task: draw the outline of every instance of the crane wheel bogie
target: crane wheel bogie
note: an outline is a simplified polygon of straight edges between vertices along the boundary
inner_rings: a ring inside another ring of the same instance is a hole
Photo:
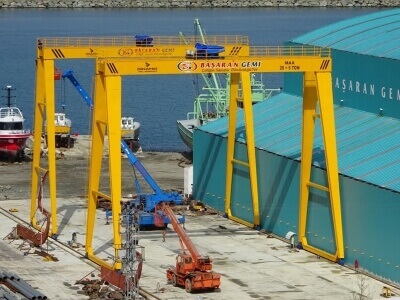
[[[174,287],[178,286],[177,279],[175,274],[172,274],[171,283]]]
[[[192,279],[190,278],[186,278],[185,283],[185,288],[186,292],[191,293],[193,291],[192,286]]]

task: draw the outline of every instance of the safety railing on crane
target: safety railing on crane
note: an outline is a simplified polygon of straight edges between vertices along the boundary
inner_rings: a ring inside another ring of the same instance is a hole
[[[270,47],[270,46],[266,47],[262,46],[253,46],[249,48],[250,52],[250,56],[264,56],[262,57],[269,56],[304,56],[327,57],[331,57],[331,49],[329,48],[313,46],[274,46]]]
[[[250,46],[248,58],[267,57],[276,58],[283,57],[290,58],[288,57],[321,58],[331,58],[331,49],[322,47],[306,46],[275,46],[271,47],[259,46]],[[193,47],[186,50],[186,59],[213,59],[236,58],[238,57],[229,53],[224,53],[220,56],[208,55],[207,53],[197,57],[194,55],[188,55],[188,53],[194,53]],[[168,57],[158,56],[152,57],[152,60],[157,61],[166,61],[175,58],[175,59],[182,58],[181,56],[172,55]],[[115,61],[126,61],[132,58],[126,57],[117,57],[112,59]],[[135,57],[136,60],[148,60],[148,57],[144,56],[145,57]]]
[[[191,44],[195,44],[197,42],[201,42],[201,38],[198,36],[185,36],[186,42],[181,36],[139,36],[140,37],[147,37],[147,42],[150,38],[152,43],[142,43],[143,39],[139,40],[137,36],[133,35],[131,36],[121,36],[99,37],[54,37],[38,38],[36,43],[44,47],[71,47],[94,46],[134,46],[132,45],[141,46],[172,45],[185,45],[187,41]],[[249,45],[249,39],[247,36],[237,35],[215,35],[213,36],[208,36],[208,40],[210,44],[223,45]]]

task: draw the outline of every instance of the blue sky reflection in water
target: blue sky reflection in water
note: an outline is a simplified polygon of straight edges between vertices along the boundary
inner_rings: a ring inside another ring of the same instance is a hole
[[[290,8],[182,9],[86,9],[0,9],[0,63],[1,67],[0,78],[0,88],[10,85],[17,89],[13,93],[16,97],[18,105],[23,112],[28,126],[32,128],[34,106],[36,39],[40,37],[91,36],[124,36],[140,34],[169,36],[176,35],[181,31],[187,35],[194,35],[194,19],[198,17],[207,35],[248,35],[252,45],[275,46],[309,31],[347,18],[376,12],[379,8]],[[155,150],[160,151],[184,151],[188,150],[181,140],[176,128],[176,120],[185,119],[188,112],[193,110],[193,102],[196,95],[195,78],[191,75],[157,75],[153,76],[136,76],[124,77],[122,81],[123,93],[123,115],[133,116],[142,124],[140,138],[142,146],[145,151]],[[56,109],[60,112],[62,101],[65,101],[65,111],[73,123],[73,131],[82,134],[90,134],[90,114],[85,102],[68,80],[56,82]],[[71,69],[84,88],[91,94],[93,89],[94,60],[57,60],[56,65],[62,72]],[[282,86],[281,76],[277,74],[265,74],[262,78],[268,87],[277,88]],[[1,98],[2,105],[6,99]],[[3,90],[1,96],[5,95]]]

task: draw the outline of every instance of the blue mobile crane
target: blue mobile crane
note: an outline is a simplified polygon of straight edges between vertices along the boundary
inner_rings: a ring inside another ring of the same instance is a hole
[[[153,189],[153,194],[142,193],[141,187],[138,179],[135,175],[135,185],[137,192],[137,198],[130,201],[127,204],[138,211],[138,224],[143,227],[150,226],[164,227],[172,222],[170,220],[165,214],[160,214],[156,210],[156,206],[161,203],[169,203],[178,205],[183,203],[182,195],[175,191],[173,192],[164,192],[159,186],[128,146],[124,140],[121,140],[121,149],[126,155],[132,167],[136,168],[148,184]],[[93,108],[94,103],[89,95],[74,76],[73,71],[70,69],[62,74],[62,78],[68,78],[90,108]],[[185,223],[185,216],[181,215],[178,219],[180,223]]]

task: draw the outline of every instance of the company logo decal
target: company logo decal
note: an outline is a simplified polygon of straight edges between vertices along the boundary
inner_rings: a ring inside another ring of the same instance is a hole
[[[187,72],[191,72],[196,70],[197,68],[197,64],[195,62],[187,61],[182,61],[184,62],[179,62],[177,66],[180,71]]]
[[[139,67],[137,68],[137,72],[142,73],[156,73],[158,72],[158,68],[156,67],[152,67],[150,63],[146,62],[143,64],[145,64],[144,67]]]
[[[85,54],[89,56],[93,56],[97,55],[97,52],[93,51],[95,50],[91,48],[89,48],[89,52]]]
[[[368,95],[373,97],[378,96],[382,99],[396,100],[400,102],[400,89],[395,87],[387,86],[380,86],[373,84],[375,83],[361,81],[352,79],[342,78],[336,77],[334,84],[335,89],[339,89],[344,93],[349,92],[347,93],[352,93]]]
[[[171,56],[175,51],[175,49],[173,48],[164,48],[146,47],[137,47],[139,48],[130,49],[135,55],[140,56]]]
[[[224,72],[228,73],[233,72],[256,72],[261,66],[261,61],[244,61],[240,62],[234,61],[227,61],[225,62],[204,62],[200,63],[200,67],[202,72],[210,72],[208,73],[217,72]]]
[[[133,49],[129,48],[122,48],[118,50],[118,55],[123,57],[132,56],[133,54]]]

